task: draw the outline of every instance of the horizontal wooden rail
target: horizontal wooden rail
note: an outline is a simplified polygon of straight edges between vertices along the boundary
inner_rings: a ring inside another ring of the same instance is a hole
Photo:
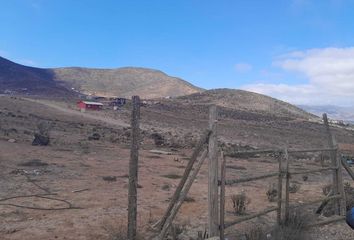
[[[235,151],[228,153],[225,154],[225,156],[230,157],[234,157],[238,155],[242,155],[255,154],[277,153],[281,153],[285,150],[281,149],[261,149],[257,150],[251,150],[239,151]],[[296,149],[288,150],[288,153],[302,153],[321,152],[329,152],[339,150],[336,148],[315,148],[313,149]]]
[[[238,155],[256,154],[258,154],[273,153],[277,153],[282,152],[282,150],[276,149],[264,149],[262,150],[252,150],[238,151],[234,151],[230,153],[226,153],[225,156],[232,157]]]
[[[336,148],[316,148],[314,149],[302,149],[296,150],[298,149],[288,150],[288,153],[302,153],[319,152],[327,152],[339,150]]]
[[[328,167],[326,168],[322,168],[309,170],[295,171],[289,172],[290,175],[304,174],[308,174],[312,173],[321,172],[332,170],[335,170],[339,168],[332,167]]]
[[[275,211],[279,208],[277,207],[272,207],[267,209],[266,209],[258,213],[257,213],[242,217],[236,220],[229,222],[225,223],[225,228],[227,228],[234,225],[251,219],[265,215],[268,213]]]
[[[306,225],[305,228],[310,228],[328,224],[340,221],[345,220],[345,217],[343,216],[336,216],[338,217],[333,217],[330,219],[326,220],[313,223]]]
[[[279,172],[274,172],[276,173],[272,173],[264,175],[252,177],[238,179],[230,180],[226,180],[225,183],[227,185],[232,185],[234,184],[247,182],[256,180],[260,180],[262,179],[274,177],[279,175]]]
[[[295,208],[303,206],[310,205],[326,201],[329,201],[335,199],[340,199],[341,197],[341,195],[339,194],[337,195],[335,195],[319,199],[313,200],[308,202],[295,204],[290,205],[289,208]]]

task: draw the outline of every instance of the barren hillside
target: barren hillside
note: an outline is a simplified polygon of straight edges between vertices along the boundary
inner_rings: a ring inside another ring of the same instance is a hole
[[[181,79],[169,76],[162,72],[157,70],[143,68],[125,67],[127,68],[107,69],[72,68],[61,68],[53,69],[55,80],[64,82],[70,86],[79,89],[84,93],[96,93],[96,95],[129,97],[133,95],[138,95],[144,98],[156,98],[160,97],[173,96],[173,97],[195,93],[202,90]]]
[[[236,110],[257,113],[264,115],[274,115],[278,117],[286,117],[306,119],[317,118],[316,116],[306,112],[298,107],[274,98],[260,94],[242,90],[224,89],[216,89],[203,92],[180,97],[174,101],[185,104],[206,105],[215,104],[222,107]]]
[[[72,87],[84,94],[94,94],[104,96],[110,96],[129,97],[133,95],[138,95],[144,98],[156,98],[169,96],[173,97],[190,94],[202,91],[203,90],[179,78],[169,76],[161,71],[151,69],[130,67],[113,69],[97,69],[73,67],[69,68],[62,68],[46,69],[30,67],[21,65],[0,57],[0,89],[3,91],[8,90],[18,92],[25,92],[31,94],[52,95],[56,93],[62,95],[63,93],[68,94],[73,94]]]
[[[61,95],[65,94],[66,96],[72,92],[62,87],[56,82],[53,79],[53,73],[51,70],[31,67],[21,65],[10,61],[4,58],[0,57],[0,92],[8,90],[12,91],[21,92],[19,93],[25,92],[33,94],[44,94],[51,95],[56,93]]]

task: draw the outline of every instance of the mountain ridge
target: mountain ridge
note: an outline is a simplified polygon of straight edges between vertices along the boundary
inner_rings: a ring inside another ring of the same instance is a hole
[[[0,57],[0,89],[12,91],[19,91],[26,89],[27,93],[34,94],[58,93],[67,95],[79,92],[84,94],[114,97],[129,97],[133,95],[139,95],[143,98],[155,98],[171,96],[174,97],[199,92],[204,90],[180,78],[170,76],[159,70],[140,67],[126,67],[110,69],[106,68],[63,67],[59,68],[41,68],[31,67],[19,64],[4,58]]]
[[[218,89],[206,90],[199,88],[180,78],[170,76],[159,70],[140,67],[102,68],[68,67],[58,68],[37,68],[20,65],[0,57],[0,89],[19,91],[26,88],[26,93],[52,96],[56,95],[65,96],[69,95],[74,96],[79,93],[89,95],[112,97],[123,97],[128,98],[134,95],[138,95],[144,99],[161,98],[169,96],[175,98],[171,99],[177,104],[182,104],[186,106],[215,104],[223,107],[245,112],[253,112],[264,115],[275,115],[305,119],[315,118],[316,117],[293,105],[265,95],[236,89]]]

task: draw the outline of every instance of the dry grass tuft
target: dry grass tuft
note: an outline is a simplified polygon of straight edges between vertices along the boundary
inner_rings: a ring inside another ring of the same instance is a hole
[[[231,196],[231,199],[232,201],[235,214],[241,215],[245,214],[247,207],[247,205],[252,201],[247,197],[245,192],[241,192],[240,194],[236,194]]]

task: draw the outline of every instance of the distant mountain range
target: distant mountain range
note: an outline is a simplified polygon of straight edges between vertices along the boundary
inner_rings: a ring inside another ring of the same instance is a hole
[[[354,124],[354,107],[342,107],[330,105],[319,106],[299,105],[299,107],[303,109],[308,112],[309,112],[318,116],[322,116],[323,113],[327,113],[328,117],[332,119],[341,120],[345,121],[346,122]]]
[[[130,67],[113,69],[99,69],[75,67],[63,68],[51,68],[47,69],[30,67],[21,65],[0,57],[0,90],[6,91],[25,92],[32,94],[74,94],[78,92],[85,94],[93,94],[101,96],[110,96],[129,97],[133,95],[138,95],[143,98],[174,97],[199,92],[203,90],[179,78],[169,76],[160,71],[151,69]]]
[[[354,122],[354,108],[345,108],[333,106],[299,106],[300,108],[276,99],[263,95],[240,90],[222,89],[205,91],[204,89],[197,87],[182,79],[170,76],[158,70],[144,68],[130,67],[111,69],[101,69],[74,67],[62,68],[40,68],[30,67],[18,64],[4,58],[0,57],[0,93],[13,93],[42,95],[53,96],[77,96],[78,93],[90,95],[113,97],[124,97],[128,98],[134,95],[138,95],[142,98],[181,97],[175,100],[175,102],[197,104],[208,104],[213,103],[224,107],[248,111],[252,111],[283,116],[289,116],[303,118],[314,118],[314,114],[320,116],[323,112],[327,112],[330,118]],[[307,111],[313,114],[308,114]]]

